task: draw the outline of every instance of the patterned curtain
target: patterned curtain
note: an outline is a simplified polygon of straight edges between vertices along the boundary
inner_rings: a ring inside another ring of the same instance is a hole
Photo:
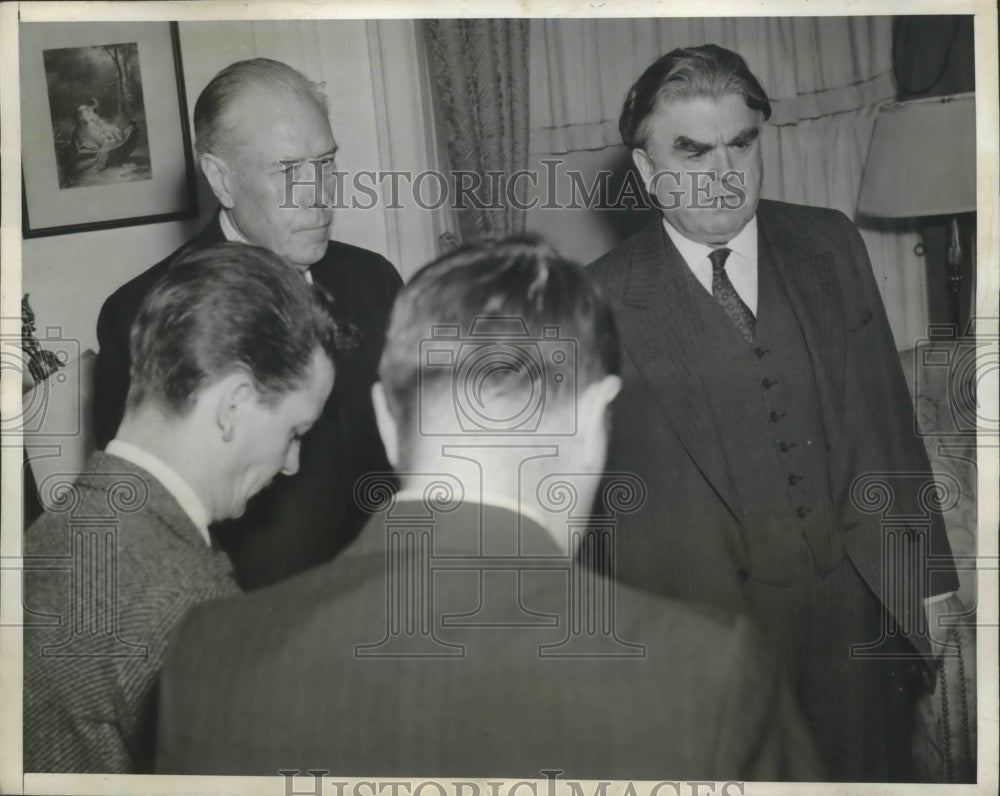
[[[502,177],[488,177],[490,172],[507,176],[526,167],[528,144],[528,19],[455,19],[425,21],[425,27],[431,76],[453,179],[449,183],[462,179],[477,200],[455,210],[459,236],[463,242],[521,234],[524,229],[524,212],[506,201]],[[456,172],[468,172],[473,174],[459,179]]]

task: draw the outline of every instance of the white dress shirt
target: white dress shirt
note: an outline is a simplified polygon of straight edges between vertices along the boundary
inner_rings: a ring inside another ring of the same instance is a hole
[[[755,214],[742,230],[724,246],[732,251],[726,260],[725,271],[739,296],[755,316],[757,315],[758,293],[758,232]],[[709,255],[716,248],[685,237],[664,220],[664,228],[676,248],[699,283],[711,294],[713,270]]]
[[[115,438],[109,442],[105,448],[106,453],[128,461],[147,471],[157,479],[161,484],[176,500],[198,530],[207,545],[212,546],[208,530],[210,513],[189,483],[182,478],[175,470],[153,454],[128,442]]]
[[[220,212],[220,224],[223,234],[227,241],[243,243],[248,245],[252,245],[240,232],[236,227],[231,218],[227,208],[222,208]],[[307,282],[313,285],[313,279],[310,269],[305,269],[303,273]]]

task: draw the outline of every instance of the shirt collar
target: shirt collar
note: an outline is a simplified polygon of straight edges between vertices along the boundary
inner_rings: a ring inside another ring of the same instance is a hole
[[[250,243],[236,227],[232,220],[227,208],[222,208],[220,212],[220,226],[223,234],[227,241],[248,244]]]
[[[155,455],[131,443],[115,438],[109,442],[105,448],[106,453],[128,461],[144,469],[154,476],[175,499],[194,524],[207,545],[212,546],[208,528],[210,517],[209,511],[191,486],[172,468]]]
[[[498,495],[483,494],[477,502],[486,505],[505,509],[531,520],[542,528],[547,529],[548,525],[538,512],[528,506],[524,505],[513,499]],[[412,488],[399,491],[394,498],[394,502],[398,503],[407,501],[424,502],[424,493],[421,489]]]
[[[664,219],[663,224],[665,230],[670,239],[689,267],[694,265],[708,258],[709,254],[716,248],[700,242],[691,240],[683,235]],[[757,262],[758,242],[758,232],[756,214],[733,239],[726,243],[725,247],[741,257],[752,262]]]
[[[222,232],[227,241],[243,243],[249,245],[253,245],[236,227],[227,208],[222,207],[220,211],[219,221]],[[303,273],[306,280],[309,284],[313,284],[313,278],[310,269],[306,269]]]

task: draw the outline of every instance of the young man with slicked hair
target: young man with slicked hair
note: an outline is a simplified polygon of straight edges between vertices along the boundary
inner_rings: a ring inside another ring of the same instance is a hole
[[[301,441],[320,415],[334,383],[333,355],[337,330],[322,288],[307,284],[271,251],[238,243],[224,243],[185,252],[145,297],[131,333],[132,378],[124,416],[116,434],[75,479],[41,485],[53,497],[48,511],[25,533],[24,769],[33,772],[143,773],[152,771],[157,681],[168,636],[176,622],[196,603],[238,592],[230,561],[210,540],[209,524],[243,515],[251,498],[279,476],[294,476],[299,467]]]

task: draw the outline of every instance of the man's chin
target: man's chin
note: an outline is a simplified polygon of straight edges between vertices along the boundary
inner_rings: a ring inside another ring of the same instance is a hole
[[[749,223],[750,217],[736,216],[729,215],[722,211],[712,218],[706,218],[696,225],[692,225],[689,231],[679,230],[686,237],[710,245],[721,245],[729,242]]]
[[[284,257],[294,264],[303,269],[307,269],[323,258],[326,252],[329,240],[327,238],[323,238],[310,245],[300,245]]]

